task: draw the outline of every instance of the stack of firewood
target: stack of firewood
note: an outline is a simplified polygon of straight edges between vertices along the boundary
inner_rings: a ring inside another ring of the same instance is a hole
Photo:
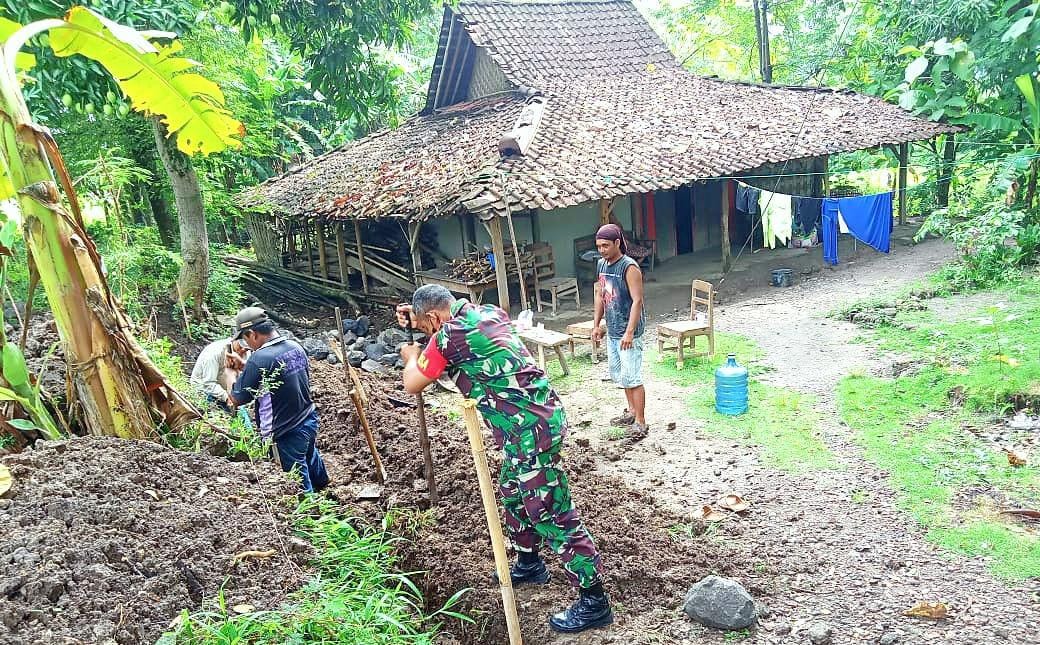
[[[459,258],[450,260],[444,267],[445,275],[454,280],[476,283],[489,281],[495,279],[495,271],[485,253],[473,252]]]

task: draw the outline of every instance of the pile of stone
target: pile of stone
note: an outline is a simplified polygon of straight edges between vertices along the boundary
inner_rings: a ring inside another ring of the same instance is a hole
[[[346,355],[346,359],[352,366],[373,373],[384,373],[390,370],[403,368],[403,363],[400,358],[400,349],[411,341],[411,337],[407,329],[392,325],[380,332],[376,331],[368,316],[361,316],[357,319],[343,320],[343,331]],[[318,360],[324,360],[333,365],[339,364],[339,360],[331,348],[330,340],[339,343],[339,334],[335,329],[300,339],[300,344],[311,358]],[[427,337],[417,333],[415,342],[424,343]]]

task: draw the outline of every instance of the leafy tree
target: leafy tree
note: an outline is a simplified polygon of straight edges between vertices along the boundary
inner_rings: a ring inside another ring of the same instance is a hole
[[[398,83],[401,72],[389,53],[404,49],[415,31],[417,21],[428,20],[432,8],[440,4],[432,0],[354,0],[350,2],[311,2],[300,0],[236,0],[219,4],[217,9],[239,26],[247,40],[258,34],[273,34],[285,38],[291,51],[301,56],[305,64],[310,85],[335,107],[341,119],[356,119],[368,130],[385,120],[394,123],[406,94]]]
[[[176,57],[181,45],[174,39],[162,45],[127,27],[113,23],[84,8],[72,8],[63,20],[43,20],[19,29],[11,21],[0,20],[5,47],[0,56],[0,199],[17,197],[26,245],[46,294],[69,359],[69,372],[83,423],[91,433],[145,438],[154,434],[153,412],[157,412],[173,428],[195,417],[197,413],[166,381],[131,335],[129,323],[109,289],[97,252],[82,223],[78,202],[63,161],[47,131],[34,124],[20,90],[22,84],[14,67],[30,68],[35,60],[24,57],[9,61],[5,58],[38,34],[47,33],[49,47],[59,57],[83,56],[95,61],[111,73],[121,91],[131,100],[134,109],[151,113],[175,136],[178,148],[185,154],[217,152],[234,144],[241,125],[224,110],[218,86],[191,71],[192,62]],[[51,168],[64,188],[72,212],[64,208]]]

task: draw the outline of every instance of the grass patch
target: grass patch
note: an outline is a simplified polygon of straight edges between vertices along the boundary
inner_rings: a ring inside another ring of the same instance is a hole
[[[1011,468],[1002,452],[961,431],[961,415],[946,416],[945,391],[941,385],[948,376],[932,366],[916,375],[891,381],[866,377],[848,377],[839,386],[840,411],[844,421],[857,430],[867,457],[889,473],[901,507],[926,529],[929,539],[950,550],[972,556],[991,556],[993,572],[1006,578],[1026,578],[1040,576],[1040,543],[1035,536],[974,508],[959,512],[952,504],[957,493],[974,489],[996,489],[1024,504],[1036,503],[1040,498],[1040,470],[1034,467]]]
[[[749,385],[749,411],[735,418],[715,412],[714,383],[714,370],[725,361],[728,354],[735,354],[739,362],[748,367],[751,377],[765,372],[765,368],[757,363],[763,355],[762,349],[746,338],[730,334],[716,334],[716,356],[710,359],[703,357],[686,361],[683,370],[675,369],[674,352],[668,352],[662,361],[654,363],[654,374],[689,390],[688,411],[692,417],[706,421],[710,432],[760,446],[764,463],[787,471],[802,472],[835,466],[834,460],[817,432],[819,418],[811,398],[788,389],[769,386],[751,378]],[[653,351],[650,358],[655,359],[657,354]]]
[[[985,300],[997,304],[972,308],[970,302],[949,302],[956,315],[943,319],[930,310],[898,312],[896,325],[872,330],[871,337],[880,347],[909,355],[922,363],[919,371],[890,381],[859,374],[846,377],[839,386],[839,410],[844,421],[856,430],[867,457],[889,473],[901,507],[926,529],[929,539],[952,551],[971,556],[988,556],[995,574],[1013,580],[1040,576],[1040,538],[999,514],[993,504],[976,501],[975,491],[988,491],[991,497],[1011,499],[1014,505],[1032,507],[1040,503],[1040,470],[1033,464],[1013,469],[998,444],[984,442],[962,429],[966,425],[985,426],[1016,407],[1037,405],[1040,395],[1040,285],[1037,279],[1022,279],[986,294]]]
[[[464,593],[457,594],[442,609],[429,615],[422,615],[420,592],[406,575],[394,573],[393,540],[385,530],[358,528],[356,521],[338,515],[332,502],[313,497],[302,502],[296,514],[296,528],[317,548],[316,573],[303,589],[293,595],[290,602],[280,609],[239,614],[226,606],[222,596],[218,596],[215,607],[193,614],[183,613],[178,629],[161,637],[158,645],[230,645],[244,643],[263,645],[338,643],[362,643],[376,645],[433,645],[442,620],[470,620],[451,610]],[[420,518],[406,518],[406,524],[425,521]]]

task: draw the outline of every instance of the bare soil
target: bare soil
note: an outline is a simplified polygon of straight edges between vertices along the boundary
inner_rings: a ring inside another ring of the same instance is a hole
[[[462,643],[501,643],[507,641],[499,588],[490,578],[494,563],[471,452],[462,423],[431,409],[426,410],[441,503],[424,522],[417,513],[429,507],[421,452],[419,448],[415,408],[396,407],[387,395],[399,401],[415,401],[401,390],[398,375],[384,378],[363,374],[370,401],[366,413],[388,472],[388,480],[381,500],[361,503],[356,507],[369,521],[380,522],[390,508],[400,511],[399,531],[411,520],[415,531],[399,545],[400,569],[420,572],[415,579],[423,590],[428,611],[434,611],[460,589],[471,588],[459,609],[475,618],[476,625],[448,623],[446,632]],[[646,631],[648,621],[674,619],[688,585],[710,573],[738,576],[746,568],[725,544],[707,539],[674,536],[668,531],[683,519],[659,505],[653,497],[597,470],[596,460],[590,450],[568,442],[566,462],[576,503],[604,556],[607,588],[617,612],[615,627],[574,638],[555,638],[548,629],[546,617],[572,602],[575,596],[552,557],[548,558],[554,577],[548,587],[518,587],[519,609],[525,637],[529,642],[628,643]],[[361,486],[374,482],[374,468],[343,382],[342,368],[312,362],[312,389],[321,417],[320,445],[330,470],[335,495],[349,502]],[[493,480],[497,480],[497,453],[489,435],[486,439]]]
[[[895,245],[891,256],[864,256],[851,268],[803,276],[790,289],[759,288],[730,296],[717,312],[716,329],[750,338],[764,350],[767,370],[760,380],[813,396],[821,419],[820,434],[839,464],[836,468],[793,475],[764,465],[755,447],[718,437],[706,424],[685,414],[687,390],[647,373],[649,437],[606,469],[638,489],[652,490],[662,506],[678,514],[733,490],[753,504],[747,515],[720,524],[727,545],[753,564],[740,579],[771,591],[757,597],[768,608],[757,628],[740,641],[759,644],[808,643],[813,625],[831,630],[828,643],[1040,643],[1040,580],[1009,582],[995,579],[984,557],[970,558],[944,551],[927,540],[924,531],[901,509],[886,474],[865,458],[852,430],[840,423],[835,394],[840,379],[853,372],[890,376],[907,358],[881,353],[869,344],[852,342],[862,331],[855,325],[826,315],[847,303],[892,294],[936,269],[953,256],[950,248],[937,240],[916,246]],[[720,643],[728,639],[723,634],[678,618],[641,642]],[[564,398],[570,412],[593,416],[604,406],[603,394],[587,388]],[[951,618],[939,621],[905,617],[902,612],[920,601],[947,603]],[[598,422],[587,431],[594,448],[605,422]],[[620,391],[606,400],[620,402]],[[930,306],[944,308],[946,300]]]
[[[14,485],[0,502],[0,643],[13,645],[111,643],[123,645],[154,642],[183,609],[199,609],[202,599],[213,600],[222,588],[228,605],[247,604],[260,609],[276,608],[304,579],[311,546],[291,534],[285,497],[295,492],[295,486],[274,470],[169,449],[155,443],[89,437],[63,442],[38,442],[33,449],[1,459],[13,475]],[[273,550],[271,556],[232,562],[236,553]]]

